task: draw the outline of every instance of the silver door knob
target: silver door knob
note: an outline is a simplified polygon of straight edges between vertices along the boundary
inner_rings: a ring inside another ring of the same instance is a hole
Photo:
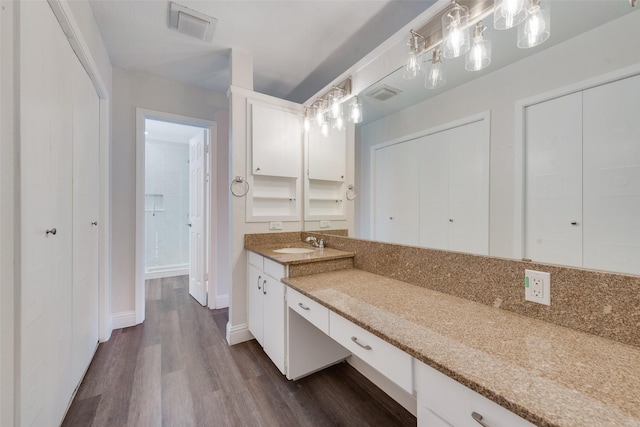
[[[46,230],[46,235],[52,234],[50,235],[56,235],[57,231],[56,228],[54,228]]]
[[[189,226],[187,227],[192,227],[192,223],[189,223],[185,225]]]
[[[453,218],[449,218],[449,222],[452,222],[450,223],[454,222],[454,219]]]

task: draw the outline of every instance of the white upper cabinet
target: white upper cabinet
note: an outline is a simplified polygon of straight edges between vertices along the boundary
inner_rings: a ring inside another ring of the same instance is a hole
[[[280,107],[249,100],[251,142],[252,146],[251,171],[253,175],[263,175],[267,176],[297,178],[301,177],[302,147],[302,135],[301,120],[299,112]]]
[[[346,174],[346,128],[340,131],[333,130],[328,137],[323,137],[320,132],[309,132],[308,141],[309,146],[308,165],[308,176],[310,180],[344,181]]]

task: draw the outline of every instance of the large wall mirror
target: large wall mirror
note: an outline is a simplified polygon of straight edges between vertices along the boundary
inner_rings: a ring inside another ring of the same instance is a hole
[[[551,36],[544,44],[530,49],[519,49],[516,44],[517,30],[494,30],[492,15],[484,19],[487,28],[485,35],[492,42],[492,60],[489,68],[476,72],[465,71],[465,57],[446,60],[446,85],[431,91],[424,87],[424,78],[405,80],[401,63],[397,70],[358,94],[363,103],[365,121],[355,130],[355,183],[359,191],[355,206],[355,238],[403,242],[391,233],[386,235],[376,228],[376,214],[386,202],[391,208],[396,202],[389,194],[402,195],[407,199],[405,212],[424,213],[423,202],[431,197],[422,193],[441,193],[441,200],[448,200],[449,207],[439,206],[442,213],[455,203],[456,195],[442,196],[446,186],[441,180],[447,175],[447,183],[457,182],[461,188],[470,188],[486,205],[462,206],[463,210],[485,209],[487,218],[474,226],[482,228],[479,239],[486,238],[486,245],[462,247],[451,244],[448,249],[518,259],[526,256],[522,239],[515,235],[523,232],[522,220],[524,195],[521,188],[524,173],[522,153],[518,159],[518,129],[524,128],[521,117],[523,100],[544,96],[557,97],[562,89],[567,92],[582,90],[581,85],[603,76],[636,67],[640,73],[640,37],[636,34],[640,24],[640,11],[626,0],[551,1]],[[429,181],[422,178],[426,170],[445,165],[440,159],[449,157],[470,151],[451,145],[454,140],[488,135],[487,152],[476,151],[466,163],[449,165],[449,169]],[[448,224],[436,226],[411,219],[398,224],[397,233],[408,237],[407,244],[443,248],[447,246],[425,245],[419,239],[426,232],[442,234]],[[486,185],[471,187],[468,165],[487,154]],[[409,147],[448,138],[443,131],[459,132],[449,136],[449,144],[440,141],[440,152]],[[393,161],[406,167],[398,174],[383,174]],[[543,261],[558,264],[572,264],[550,256]],[[458,218],[445,215],[446,221],[455,224]],[[607,270],[618,270],[613,266],[596,268]],[[640,146],[640,140],[636,135],[635,146]],[[395,216],[386,211],[387,218]]]

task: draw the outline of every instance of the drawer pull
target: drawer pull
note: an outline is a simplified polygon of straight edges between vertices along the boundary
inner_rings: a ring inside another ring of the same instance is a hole
[[[482,426],[485,427],[491,427],[483,421],[483,416],[480,414],[474,411],[471,415],[474,420]]]
[[[258,276],[257,285],[258,290],[261,290],[260,279],[261,281],[261,276]]]
[[[304,309],[302,310],[308,310],[306,311],[310,310],[310,308],[306,306],[301,302],[298,303],[298,304],[300,308]]]
[[[357,339],[357,337],[353,336],[352,335],[351,340],[359,346],[366,350],[370,350],[373,348],[369,345],[364,345],[360,343]]]
[[[265,295],[267,294],[266,289],[266,285],[267,281],[266,278],[263,282],[262,287],[263,294]]]

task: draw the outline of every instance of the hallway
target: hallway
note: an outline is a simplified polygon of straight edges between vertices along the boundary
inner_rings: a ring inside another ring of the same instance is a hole
[[[229,347],[224,339],[228,310],[210,310],[201,306],[188,295],[188,278],[183,277],[149,280],[146,284],[146,321],[141,325],[114,331],[110,340],[100,345],[92,363],[65,418],[63,426],[337,426],[412,426],[417,422],[414,417],[347,364],[340,364],[295,382],[286,380],[263,352],[255,340]]]

